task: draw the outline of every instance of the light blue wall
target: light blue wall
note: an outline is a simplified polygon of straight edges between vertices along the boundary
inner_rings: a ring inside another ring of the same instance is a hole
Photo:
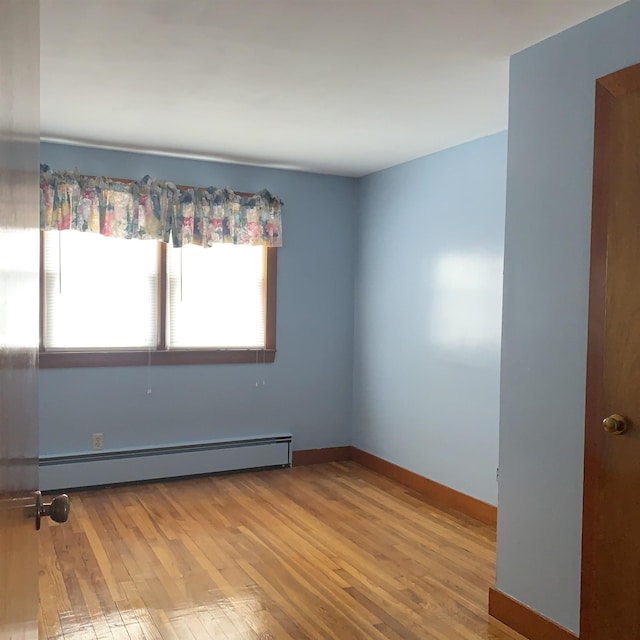
[[[367,176],[360,181],[359,257],[356,272],[356,301],[354,383],[354,445],[438,482],[495,505],[497,497],[496,477],[498,436],[500,339],[505,201],[507,134],[500,133]]]
[[[44,370],[40,372],[40,431],[42,456],[89,451],[93,432],[104,432],[105,448],[115,449],[181,443],[247,435],[262,435],[285,432],[293,434],[294,449],[350,445],[352,389],[354,233],[357,183],[352,179],[280,170],[48,144],[42,144],[41,160],[55,169],[75,168],[85,173],[140,179],[146,174],[184,184],[227,186],[242,192],[267,188],[284,199],[284,247],[279,251],[278,280],[277,357],[273,365],[238,365],[139,367]],[[145,393],[150,384],[152,395]]]
[[[578,631],[581,552],[581,524],[584,412],[595,83],[597,78],[640,61],[640,0],[634,0],[512,57],[511,74],[501,390],[499,515],[498,528],[497,584],[498,588],[573,631]]]

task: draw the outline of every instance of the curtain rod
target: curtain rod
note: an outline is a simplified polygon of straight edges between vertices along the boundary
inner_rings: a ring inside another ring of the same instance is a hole
[[[116,178],[106,177],[106,179],[111,181],[126,184],[131,184],[136,182],[135,180],[122,178]],[[205,187],[194,187],[194,186],[175,184],[176,187],[181,190],[187,190],[191,189],[196,190]],[[232,191],[237,195],[244,197],[252,197],[257,194],[246,192]],[[86,178],[94,179],[98,176],[90,175],[85,175]]]

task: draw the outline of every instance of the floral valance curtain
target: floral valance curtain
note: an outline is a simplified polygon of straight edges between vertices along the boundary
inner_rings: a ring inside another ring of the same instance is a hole
[[[97,233],[107,236],[122,238],[154,239],[169,242],[170,237],[177,248],[190,243],[206,247],[218,243],[282,246],[281,200],[265,190],[250,196],[241,196],[228,189],[214,188],[180,188],[170,182],[154,180],[148,176],[138,182],[126,183],[102,177],[87,177],[71,171],[54,172],[46,165],[41,165],[40,200],[41,228],[45,230],[74,230]]]

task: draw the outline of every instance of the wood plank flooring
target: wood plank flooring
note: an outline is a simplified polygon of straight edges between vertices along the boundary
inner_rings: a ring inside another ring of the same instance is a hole
[[[429,505],[419,495],[352,462],[347,462],[72,493],[72,516],[66,526],[45,522],[40,537],[40,638],[54,640],[196,640],[214,638],[218,640],[351,640],[502,640],[519,637],[487,618],[487,590],[493,584],[495,529],[471,519],[450,514]]]

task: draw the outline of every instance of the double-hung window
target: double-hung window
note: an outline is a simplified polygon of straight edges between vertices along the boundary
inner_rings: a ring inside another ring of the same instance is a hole
[[[272,362],[275,355],[275,321],[277,248],[219,243],[206,248],[190,244],[177,248],[156,240],[120,239],[94,233],[66,231],[42,231],[41,268],[41,367],[55,367],[243,362]]]
[[[88,176],[68,171],[54,171],[42,164],[40,182],[41,228],[40,367],[52,367],[273,362],[275,355],[275,340],[277,247],[281,246],[281,200],[266,190],[248,195],[221,188],[182,186],[145,176],[140,182]]]

